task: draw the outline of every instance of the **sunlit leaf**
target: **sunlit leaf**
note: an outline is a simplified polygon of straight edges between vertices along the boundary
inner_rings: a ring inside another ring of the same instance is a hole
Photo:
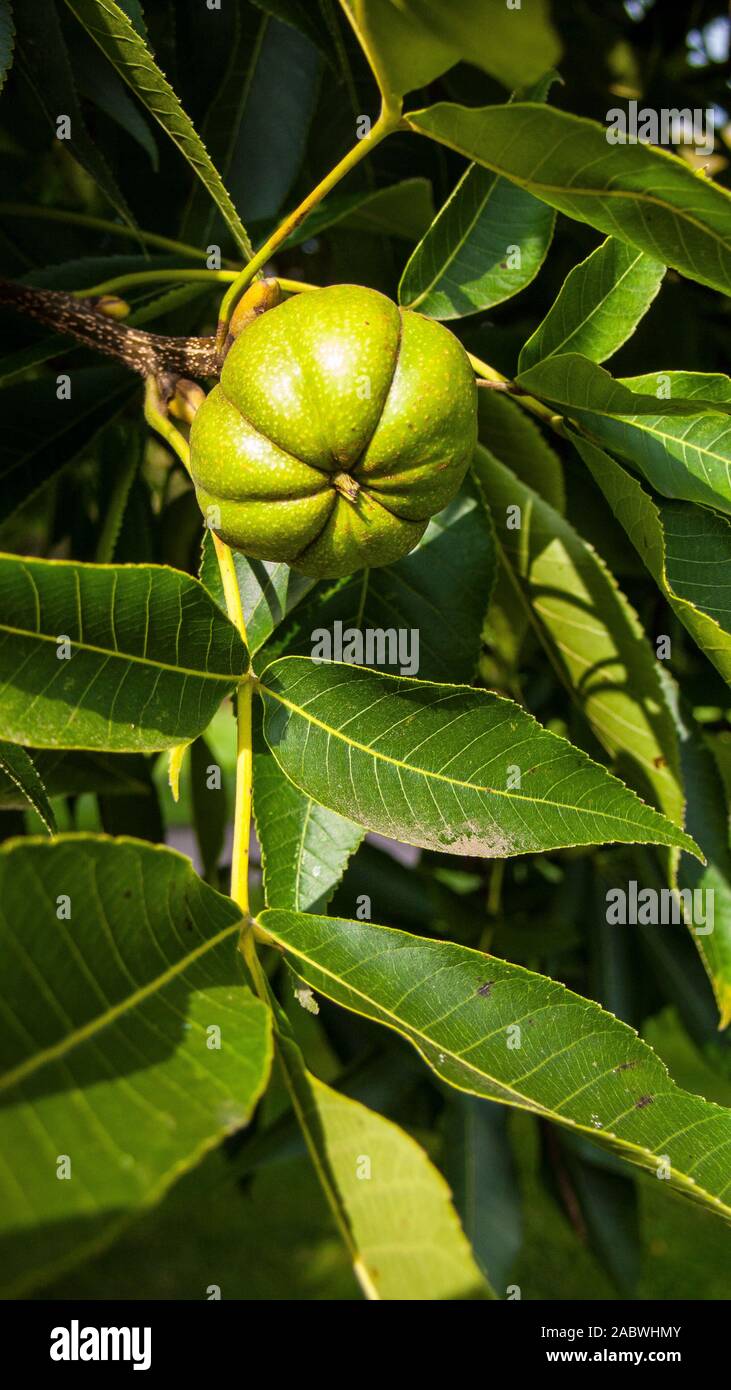
[[[376,1112],[319,1081],[306,1068],[284,1012],[275,1005],[277,1023],[276,1048],[291,1101],[319,1179],[365,1297],[370,1300],[413,1300],[486,1299],[494,1296],[478,1268],[456,1214],[446,1182],[411,1136]]]
[[[612,378],[603,368],[575,353],[551,357],[520,373],[517,379],[521,387],[585,427],[596,442],[616,451],[666,497],[706,504],[731,514],[731,421],[726,413],[713,409],[700,400],[664,399],[638,394]]]
[[[462,59],[475,63],[510,88],[535,80],[556,62],[560,53],[559,41],[551,25],[545,0],[528,0],[520,7],[492,5],[487,23],[484,0],[461,0],[459,5],[445,6],[437,0],[340,0],[383,93],[392,98],[425,85]]]
[[[521,102],[473,109],[445,103],[407,114],[412,128],[435,139],[508,178],[562,212],[636,246],[659,261],[726,294],[731,290],[731,195],[673,155],[644,144],[611,145],[607,140],[607,131],[597,123],[554,108]]]
[[[518,478],[483,447],[478,445],[473,468],[492,510],[501,555],[559,675],[613,761],[616,772],[679,827],[683,825],[684,804],[677,737],[672,712],[668,706],[657,660],[633,609],[597,552],[535,491],[523,485]],[[521,529],[512,529],[506,522],[509,507],[520,506]]]
[[[152,566],[100,566],[0,556],[0,732],[8,740],[39,748],[71,748],[113,751],[154,751],[170,747],[203,732],[225,695],[232,691],[247,667],[248,654],[237,632],[197,581],[172,569]]]
[[[318,804],[296,787],[284,774],[267,750],[263,748],[254,757],[254,815],[261,852],[265,899],[269,906],[290,907],[302,911],[323,911],[330,899],[350,858],[362,840],[364,832],[360,826]]]
[[[534,972],[459,945],[427,939],[368,923],[270,909],[261,915],[262,926],[285,951],[292,965],[311,988],[351,1010],[386,1025],[408,1039],[442,1080],[458,1089],[537,1113],[593,1140],[665,1180],[666,1184],[729,1220],[727,1150],[731,1142],[731,1112],[678,1088],[659,1059],[634,1031],[589,1000]]]
[[[705,654],[731,685],[731,521],[709,509],[652,497],[638,481],[596,444],[572,432],[572,441],[648,569],[680,620]]]
[[[262,675],[259,689],[265,700],[265,737],[284,772],[305,792],[324,805],[386,836],[441,851],[492,858],[562,846],[612,841],[649,842],[695,849],[689,838],[588,757],[559,736],[545,730],[517,704],[485,691],[457,685],[440,685],[398,678],[343,664],[320,665],[301,657],[275,660]]]
[[[570,272],[548,314],[522,349],[519,360],[520,372],[548,356],[576,351],[595,362],[601,362],[613,354],[632,334],[658,292],[665,273],[665,265],[626,243],[610,237]]]
[[[250,994],[236,948],[241,912],[195,877],[188,860],[168,850],[128,841],[65,836],[50,844],[33,840],[11,843],[0,855],[0,932],[6,1012],[0,1087],[4,1093],[1,1123],[5,1161],[0,1216],[4,1294],[26,1292],[110,1240],[225,1135],[246,1124],[266,1082],[271,1054],[268,1009]],[[218,1046],[210,1046],[211,1027],[219,1029]]]
[[[444,321],[484,310],[520,292],[534,279],[546,256],[553,234],[555,215],[540,199],[475,163],[469,166],[407,263],[399,285],[399,300],[404,306]],[[549,91],[553,73],[530,98],[540,101]]]

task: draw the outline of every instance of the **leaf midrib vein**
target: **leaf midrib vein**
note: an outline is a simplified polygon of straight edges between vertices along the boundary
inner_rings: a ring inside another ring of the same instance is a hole
[[[101,647],[74,639],[70,639],[72,648],[110,659],[115,659],[194,678],[236,683],[240,675],[234,671],[229,674],[221,672],[213,672],[177,666],[148,657]],[[57,647],[57,638],[51,635],[21,628],[16,628],[6,623],[0,622],[0,632],[4,632],[11,636],[33,639],[50,643]]]
[[[452,787],[460,787],[475,792],[481,792],[505,798],[511,801],[523,801],[529,804],[555,808],[561,811],[571,811],[599,816],[626,826],[635,825],[644,831],[647,827],[615,813],[547,799],[495,788],[445,776],[441,773],[418,767],[378,751],[351,738],[332,728],[282,695],[259,682],[259,687],[262,692],[269,695],[294,713],[330,736],[338,738],[348,746],[365,753],[371,757],[411,773],[443,782]],[[649,812],[653,808],[645,807]]]
[[[49,1063],[60,1060],[80,1044],[92,1038],[102,1029],[123,1016],[184,972],[201,957],[239,930],[238,920],[197,947],[182,959],[108,1009],[105,1013],[97,1015],[51,1046],[40,1051],[0,1077],[0,1091],[11,1088]]]

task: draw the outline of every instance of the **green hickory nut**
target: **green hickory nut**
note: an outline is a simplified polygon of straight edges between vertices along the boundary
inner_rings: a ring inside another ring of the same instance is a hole
[[[259,316],[243,330],[227,354],[219,383],[196,412],[191,431],[191,472],[200,506],[211,527],[230,546],[255,559],[284,562],[315,578],[344,576],[362,567],[388,565],[406,554],[418,543],[430,518],[454,498],[471,460],[476,442],[476,386],[469,360],[459,341],[444,326],[396,305],[381,293],[351,284],[304,292]]]

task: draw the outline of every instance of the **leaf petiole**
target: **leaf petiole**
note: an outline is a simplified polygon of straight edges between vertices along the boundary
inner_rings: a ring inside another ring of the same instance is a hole
[[[225,345],[231,316],[243,292],[279,247],[322,199],[384,139],[398,127],[401,117],[401,107],[391,108],[384,105],[378,119],[366,136],[360,139],[307,196],[283,221],[240,272],[223,297],[220,308],[217,335],[218,351],[222,352]]]
[[[507,377],[473,354],[467,353],[468,357],[478,377],[482,378],[485,384],[490,383],[497,389],[501,389],[509,391],[521,406],[539,418],[557,434],[563,435],[565,425],[564,418],[539,401],[528,395],[511,390],[512,384]]]

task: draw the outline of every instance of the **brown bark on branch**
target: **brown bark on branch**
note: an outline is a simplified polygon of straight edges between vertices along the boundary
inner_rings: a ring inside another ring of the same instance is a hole
[[[96,310],[92,301],[80,299],[63,292],[39,289],[0,279],[0,303],[40,322],[61,334],[67,334],[90,348],[121,361],[144,377],[179,373],[196,377],[218,376],[220,369],[215,337],[182,337],[158,335],[124,325]]]

